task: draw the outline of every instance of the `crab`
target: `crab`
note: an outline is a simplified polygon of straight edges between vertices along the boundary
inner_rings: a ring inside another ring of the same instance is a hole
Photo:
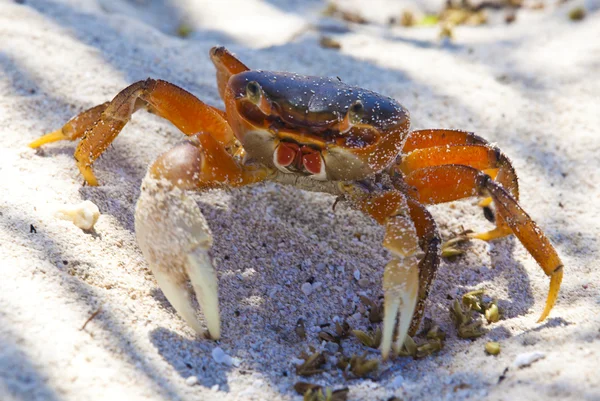
[[[210,49],[210,56],[215,66],[219,93],[225,104],[225,111],[206,104],[188,92],[166,81],[152,79],[136,82],[118,93],[113,100],[84,111],[69,121],[60,129],[45,135],[30,144],[33,149],[54,141],[81,139],[75,151],[76,163],[87,185],[99,185],[91,165],[104,152],[137,110],[143,108],[170,121],[190,138],[161,155],[151,164],[142,182],[135,213],[135,229],[138,243],[162,291],[178,313],[195,331],[217,340],[221,334],[216,272],[210,254],[212,235],[204,217],[188,191],[203,191],[214,188],[239,187],[270,181],[306,190],[330,194],[370,216],[385,228],[383,244],[391,256],[383,272],[384,311],[381,350],[383,358],[399,351],[407,335],[412,335],[418,330],[431,284],[440,262],[441,241],[434,221],[426,206],[475,196],[484,197],[483,204],[494,204],[495,229],[485,232],[465,234],[466,238],[488,241],[514,234],[550,278],[550,288],[540,322],[548,316],[558,296],[563,273],[563,264],[548,238],[518,203],[519,191],[516,173],[509,159],[497,148],[482,138],[466,131],[444,129],[410,130],[409,112],[397,101],[368,90],[347,85],[338,79],[250,69],[222,46]],[[206,334],[194,310],[188,278],[204,315],[207,328]]]

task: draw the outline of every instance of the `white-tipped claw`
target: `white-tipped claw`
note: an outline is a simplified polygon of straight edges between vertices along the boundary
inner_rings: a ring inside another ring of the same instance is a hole
[[[417,301],[418,289],[418,259],[414,256],[403,258],[393,258],[386,266],[383,279],[384,295],[384,306],[383,333],[381,348],[382,356],[385,360],[389,355],[392,345],[392,341],[395,325],[395,321],[399,313],[398,323],[397,338],[393,345],[394,352],[399,353],[408,332]]]
[[[197,333],[202,334],[203,330],[196,316],[194,308],[192,307],[190,290],[189,291],[185,282],[176,282],[171,276],[160,269],[154,269],[153,267],[152,271],[164,295],[176,311],[185,321],[188,325],[194,329]]]
[[[190,292],[186,285],[187,279],[191,280],[198,302],[205,316],[210,338],[218,339],[220,335],[220,323],[216,274],[208,252],[212,244],[212,235],[200,210],[194,200],[185,195],[184,191],[175,187],[168,180],[157,180],[147,175],[142,182],[141,193],[136,206],[135,225],[138,243],[155,276],[162,291],[181,317],[199,334],[204,334],[194,309]]]
[[[220,316],[218,298],[218,286],[216,273],[212,265],[211,259],[206,249],[197,248],[187,256],[188,262],[188,274],[194,289],[198,302],[203,310],[210,338],[215,339],[220,339]]]

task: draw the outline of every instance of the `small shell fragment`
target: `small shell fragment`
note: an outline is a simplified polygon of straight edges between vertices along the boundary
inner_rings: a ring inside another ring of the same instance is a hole
[[[94,226],[100,216],[100,212],[97,206],[92,202],[87,200],[75,205],[66,205],[56,211],[55,216],[61,219],[71,221],[74,225],[83,230],[91,230]]]
[[[537,361],[541,359],[545,358],[545,354],[543,352],[535,351],[533,352],[518,354],[513,363],[516,368],[522,368],[528,366]]]

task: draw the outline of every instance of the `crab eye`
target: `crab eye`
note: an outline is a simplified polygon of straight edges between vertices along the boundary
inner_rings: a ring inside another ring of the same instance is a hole
[[[349,119],[352,124],[359,124],[364,114],[364,107],[363,103],[359,100],[356,100],[350,107],[348,113],[348,115]]]
[[[261,89],[258,83],[254,81],[249,81],[246,87],[246,95],[249,100],[253,103],[257,105],[260,100],[261,94]]]

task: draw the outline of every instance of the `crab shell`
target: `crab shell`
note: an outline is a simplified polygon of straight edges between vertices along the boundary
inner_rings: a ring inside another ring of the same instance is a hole
[[[233,131],[247,153],[247,158],[267,166],[274,167],[284,172],[305,175],[318,180],[360,180],[381,171],[393,161],[399,153],[410,128],[408,110],[394,100],[371,91],[351,86],[334,79],[279,72],[252,70],[233,75],[229,80],[225,89],[226,114]]]

